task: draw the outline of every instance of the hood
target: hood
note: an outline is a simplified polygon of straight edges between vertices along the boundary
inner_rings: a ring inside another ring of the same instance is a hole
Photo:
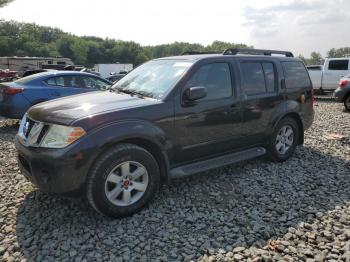
[[[38,104],[32,107],[28,111],[28,116],[33,119],[38,121],[68,125],[74,121],[86,117],[90,117],[94,115],[128,108],[132,108],[150,105],[158,103],[158,100],[147,98],[142,98],[137,96],[107,91],[96,91],[98,92],[93,92],[66,97]]]

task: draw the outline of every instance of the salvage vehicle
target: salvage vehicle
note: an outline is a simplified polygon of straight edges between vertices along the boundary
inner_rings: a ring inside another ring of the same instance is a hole
[[[13,82],[0,83],[0,116],[13,119],[21,119],[25,113],[31,106],[50,100],[71,95],[107,89],[112,83],[104,79],[91,74],[78,72],[62,71],[48,71],[34,74],[24,77]]]
[[[343,78],[339,81],[338,88],[334,91],[333,96],[336,101],[336,102],[343,103],[346,110],[349,111],[350,111],[350,74],[349,74]]]
[[[350,73],[349,62],[350,58],[327,58],[325,61],[323,66],[309,66],[308,68],[310,77],[312,81],[313,87],[315,91],[323,92],[326,91],[333,91],[337,89],[339,80],[346,75]]]
[[[39,104],[31,108],[22,119],[15,142],[18,153],[19,165],[24,175],[42,191],[60,193],[82,190],[93,208],[103,214],[114,217],[127,216],[139,211],[152,199],[161,183],[237,162],[266,155],[272,160],[282,162],[290,158],[298,145],[303,144],[305,130],[311,126],[314,116],[312,84],[304,64],[290,52],[252,49],[227,49],[223,53],[205,54],[190,53],[186,55],[156,59],[139,66],[120,80],[108,91],[69,97]]]

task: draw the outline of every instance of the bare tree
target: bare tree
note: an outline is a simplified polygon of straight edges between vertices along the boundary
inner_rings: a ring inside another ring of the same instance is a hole
[[[0,0],[0,8],[5,6],[9,3],[13,1],[14,0]]]

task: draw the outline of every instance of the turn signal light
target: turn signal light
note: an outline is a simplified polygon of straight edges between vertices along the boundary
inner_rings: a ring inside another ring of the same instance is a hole
[[[70,144],[77,140],[78,139],[86,134],[86,133],[83,129],[79,127],[75,127],[71,133],[69,134],[67,139],[66,140],[67,143]]]

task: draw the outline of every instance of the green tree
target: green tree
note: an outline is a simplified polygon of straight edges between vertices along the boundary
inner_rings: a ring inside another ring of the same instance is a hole
[[[13,1],[14,0],[0,0],[0,8],[3,7]]]
[[[331,58],[338,58],[350,56],[350,47],[342,47],[344,48],[339,48],[337,49],[333,48],[331,49],[327,52],[327,56]]]
[[[321,54],[317,52],[312,52],[310,55],[310,60],[309,58],[308,64],[318,65],[322,63],[322,59],[323,59]]]
[[[299,54],[298,57],[300,59],[306,64],[308,64],[308,59],[307,59],[301,54]]]
[[[177,42],[166,44],[151,46],[144,46],[132,41],[126,41],[90,36],[79,37],[62,31],[56,28],[41,26],[31,23],[21,23],[13,21],[7,21],[0,19],[0,56],[61,56],[71,58],[77,64],[81,64],[87,66],[92,66],[97,63],[113,63],[117,62],[124,63],[131,63],[136,66],[150,59],[167,56],[179,55],[186,51],[222,51],[227,48],[243,47],[247,47],[246,45],[226,42],[216,41],[209,45],[205,46],[197,43]]]

